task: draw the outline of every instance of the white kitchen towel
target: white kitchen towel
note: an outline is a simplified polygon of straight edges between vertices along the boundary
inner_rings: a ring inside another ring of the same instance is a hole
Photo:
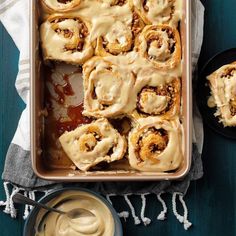
[[[0,0],[0,19],[2,23],[7,30],[20,52],[19,62],[18,67],[18,73],[15,84],[17,90],[19,95],[23,100],[26,105],[26,107],[21,116],[16,132],[12,141],[12,143],[20,146],[24,150],[29,151],[30,149],[29,114],[29,87],[30,83],[29,78],[30,78],[29,49],[29,0]]]
[[[29,80],[30,76],[29,57],[29,4],[30,0],[0,0],[0,19],[4,26],[7,30],[18,48],[20,52],[19,66],[19,70],[16,81],[16,88],[19,94],[25,103],[26,107],[22,114],[15,134],[7,154],[6,158],[4,171],[2,177],[4,181],[4,186],[6,193],[6,201],[0,203],[5,206],[5,212],[10,214],[14,218],[16,214],[12,200],[13,194],[19,191],[23,191],[30,196],[36,191],[35,188],[42,187],[49,189],[55,188],[55,186],[49,186],[52,182],[45,181],[38,178],[34,175],[31,165],[30,156],[30,152],[29,101]],[[119,183],[90,183],[78,185],[95,190],[107,196],[108,199],[115,195],[122,195],[130,208],[135,224],[139,224],[141,221],[146,225],[150,223],[149,219],[144,217],[144,213],[146,204],[146,195],[151,193],[156,194],[163,207],[163,211],[158,215],[158,220],[163,220],[167,211],[165,203],[161,196],[163,192],[172,193],[173,212],[177,219],[184,224],[185,230],[191,225],[187,219],[187,210],[184,202],[183,197],[187,190],[191,181],[198,179],[203,175],[202,168],[201,155],[203,143],[203,131],[202,122],[196,106],[194,106],[193,121],[194,121],[193,132],[193,160],[191,169],[188,175],[180,181],[170,182],[172,181],[166,181],[146,183],[131,183],[127,184]],[[200,53],[203,36],[204,8],[199,0],[192,0],[192,58],[193,68],[196,70],[197,61]],[[131,194],[140,194],[143,205],[141,212],[140,219],[136,214],[131,202],[128,196]],[[180,216],[176,209],[176,198],[178,195],[184,209],[184,215]],[[120,213],[120,216],[127,217],[127,211]],[[13,186],[12,193],[9,193],[9,185]]]

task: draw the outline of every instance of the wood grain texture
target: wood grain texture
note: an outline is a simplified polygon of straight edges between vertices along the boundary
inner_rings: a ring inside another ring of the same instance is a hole
[[[144,236],[157,235],[174,236],[178,235],[199,236],[206,236],[210,235],[219,236],[236,236],[236,141],[228,140],[214,132],[205,125],[205,140],[203,153],[204,171],[204,178],[192,184],[185,199],[189,209],[189,219],[193,222],[194,226],[188,231],[184,231],[183,227],[175,218],[172,213],[170,196],[166,195],[169,208],[168,216],[168,220],[163,222],[156,221],[156,218],[160,211],[161,207],[155,196],[147,196],[148,207],[145,214],[152,219],[152,224],[147,227],[133,225],[133,219],[129,218],[126,223],[123,220],[124,236]],[[3,170],[4,160],[8,145],[14,133],[20,113],[24,106],[17,94],[14,87],[14,83],[17,72],[17,66],[18,52],[6,31],[0,25],[0,96],[0,171]],[[236,47],[236,7],[235,0],[202,0],[206,8],[205,23],[205,34],[203,48],[199,64],[199,70],[204,65],[206,61],[216,53],[232,47]],[[0,211],[0,236],[7,236],[11,235],[18,236],[22,235],[23,219],[18,219],[14,220]],[[122,198],[117,198],[114,202],[115,207],[119,210],[129,209]],[[137,214],[139,214],[141,205],[141,200],[139,196],[130,197],[137,209]],[[2,184],[0,184],[0,199],[5,198],[4,194]]]

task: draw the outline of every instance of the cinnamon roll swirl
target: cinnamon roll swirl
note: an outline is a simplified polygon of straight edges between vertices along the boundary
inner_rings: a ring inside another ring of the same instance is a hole
[[[180,38],[178,30],[167,25],[151,25],[145,27],[139,37],[137,41],[138,41],[137,46],[139,51],[141,55],[151,62],[156,68],[160,69],[164,69],[166,70],[175,68],[180,62],[181,58],[181,45]]]
[[[181,3],[177,0],[131,0],[130,2],[132,7],[133,6],[135,10],[141,17],[146,24],[166,24],[170,23],[174,26],[176,26],[178,22],[181,18],[181,15],[179,11]]]
[[[81,0],[41,0],[41,2],[42,6],[51,11],[64,12],[72,10],[78,6],[80,4]]]
[[[137,13],[133,12],[132,15],[132,21],[128,24],[125,22],[119,21],[115,21],[109,29],[103,36],[99,36],[97,39],[96,46],[96,52],[95,50],[96,55],[101,56],[105,56],[123,54],[128,52],[132,50],[134,45],[135,37],[141,32],[144,27],[144,23],[138,15]]]
[[[45,60],[51,60],[62,61],[73,64],[81,64],[90,58],[93,54],[93,48],[89,40],[89,25],[79,17],[75,17],[71,15],[66,15],[54,14],[49,17],[40,27],[40,32],[42,44],[43,54]]]
[[[168,121],[160,119],[156,117],[149,117],[144,119],[140,119],[136,127],[130,132],[129,139],[129,153],[128,157],[131,167],[140,171],[155,172],[162,172],[174,170],[178,168],[182,162],[183,156],[181,148],[181,130],[179,121],[177,120]]]
[[[158,116],[163,119],[169,119],[179,114],[180,106],[181,83],[179,78],[170,78],[170,81],[163,83],[155,83],[155,81],[150,81],[147,83],[142,83],[142,87],[138,91],[136,109],[133,115],[136,119],[141,117],[154,116]]]
[[[87,116],[98,117],[115,117],[121,115],[125,113],[129,110],[133,109],[129,103],[129,99],[134,83],[134,76],[132,72],[127,69],[119,67],[121,66],[114,64],[100,57],[93,57],[92,59],[85,63],[83,67],[84,81],[84,110],[83,114]]]
[[[106,3],[110,5],[108,6],[122,6],[126,4],[127,4],[127,0],[99,0],[103,3]]]
[[[119,160],[123,157],[125,153],[127,148],[127,144],[125,140],[110,124],[104,117],[90,124],[83,125],[70,132],[66,132],[60,136],[59,140],[61,144],[63,149],[68,156],[72,161],[80,170],[84,171],[88,170],[99,163],[104,162],[110,163]]]
[[[236,126],[236,62],[223,66],[217,70],[207,77],[207,78],[209,82],[211,91],[211,95],[210,99],[213,99],[213,103],[217,108],[217,112],[216,110],[215,116],[219,117],[220,121],[221,122],[222,122],[224,126]]]

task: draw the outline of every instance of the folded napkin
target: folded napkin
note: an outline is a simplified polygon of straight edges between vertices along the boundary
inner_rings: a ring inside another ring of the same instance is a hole
[[[6,194],[6,201],[1,201],[0,205],[5,206],[4,212],[9,214],[13,217],[16,217],[16,210],[12,201],[12,197],[16,192],[23,191],[25,195],[33,199],[35,198],[35,193],[44,191],[46,195],[51,190],[61,187],[63,185],[43,180],[35,176],[32,169],[30,157],[29,112],[29,78],[30,74],[29,55],[29,0],[0,0],[0,20],[9,33],[18,48],[20,52],[19,65],[19,70],[16,81],[16,88],[20,96],[26,104],[26,107],[22,114],[16,131],[7,153],[6,158],[4,171],[2,177]],[[118,182],[100,183],[77,183],[72,185],[84,187],[97,191],[106,196],[108,200],[112,203],[111,196],[122,195],[127,203],[127,208],[129,208],[135,224],[141,224],[147,225],[152,221],[144,216],[146,203],[146,194],[156,194],[159,201],[163,205],[163,210],[157,217],[158,220],[164,220],[167,212],[167,207],[161,195],[163,193],[168,193],[172,194],[172,204],[173,212],[177,219],[183,224],[185,229],[188,229],[191,225],[187,218],[188,212],[183,197],[185,195],[191,181],[198,179],[203,175],[201,156],[203,141],[203,131],[202,122],[197,108],[194,104],[193,122],[194,120],[193,131],[193,141],[192,166],[188,175],[180,181],[143,182],[122,183]],[[194,71],[196,71],[196,67],[202,43],[203,35],[204,8],[199,0],[192,0],[192,60]],[[131,194],[140,195],[142,200],[142,208],[139,218],[129,198]],[[183,208],[185,214],[181,215],[177,212],[176,203],[177,196]],[[125,218],[129,216],[129,211],[124,211],[118,214]],[[29,211],[29,206],[26,206],[24,216],[25,219]],[[193,75],[193,85],[195,78]]]

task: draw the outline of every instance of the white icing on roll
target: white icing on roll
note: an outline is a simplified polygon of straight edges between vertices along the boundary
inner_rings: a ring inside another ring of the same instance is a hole
[[[40,30],[44,60],[50,60],[63,61],[67,63],[83,65],[84,110],[83,114],[90,117],[101,118],[90,125],[83,125],[70,132],[66,132],[59,138],[65,152],[80,170],[86,171],[93,166],[103,161],[110,162],[121,159],[124,155],[126,144],[124,140],[117,131],[113,129],[105,118],[120,118],[124,116],[131,118],[134,124],[140,124],[129,134],[132,135],[144,126],[146,122],[151,125],[152,120],[156,129],[166,129],[169,139],[167,146],[178,145],[177,152],[173,156],[171,147],[163,151],[157,159],[161,158],[161,163],[150,167],[153,163],[145,157],[142,165],[131,161],[133,167],[137,169],[160,171],[175,169],[181,158],[181,137],[179,137],[177,121],[169,122],[160,120],[178,119],[180,102],[180,78],[182,74],[181,67],[181,46],[178,31],[176,27],[181,17],[181,0],[165,0],[159,1],[147,0],[146,5],[148,9],[145,14],[138,11],[138,5],[142,7],[143,1],[134,0],[134,7],[130,1],[104,0],[91,0],[82,2],[65,14],[53,14],[41,25]],[[173,95],[174,101],[171,97],[169,91],[162,93],[158,91],[168,86],[176,79],[177,85],[172,87],[177,91]],[[165,145],[166,141],[157,135],[153,134],[148,134],[145,140],[152,139],[161,142],[161,146]],[[157,116],[160,118],[150,118],[140,119],[141,112],[145,116]],[[142,108],[139,115],[134,115],[139,104]],[[153,91],[145,92],[146,87],[153,87]],[[96,132],[90,132],[92,127],[96,127]],[[53,93],[53,87],[48,89]],[[168,112],[170,106],[172,111]],[[170,103],[173,100],[173,107]],[[86,33],[82,32],[85,28]],[[154,24],[145,26],[145,24]],[[46,14],[42,17],[45,19]],[[93,55],[103,56],[98,57]]]
[[[135,104],[129,102],[130,96],[131,91],[134,84],[134,77],[132,73],[128,70],[122,70],[115,64],[113,64],[99,57],[95,57],[84,65],[83,69],[84,75],[84,114],[88,116],[101,117],[111,117],[118,116],[125,113],[130,110],[134,109]]]
[[[167,25],[147,25],[143,30],[140,35],[136,44],[138,48],[140,55],[150,61],[153,65],[159,69],[165,69],[165,70],[174,68],[180,64],[181,56],[181,45],[179,33],[176,29],[171,27]]]
[[[143,111],[146,113],[150,113],[148,114],[155,113],[159,113],[166,109],[168,105],[168,98],[165,96],[160,96],[154,93],[145,93],[145,91],[143,95],[142,93],[142,96],[140,100],[140,104],[143,108]]]
[[[177,26],[176,25],[181,18],[182,16],[182,1],[180,0],[133,0],[131,1],[134,6],[136,10],[141,16],[145,22],[145,23],[150,24],[150,23],[155,24],[165,24],[167,23],[173,26]]]
[[[56,0],[41,0],[41,1],[45,7],[46,7],[50,10],[57,11],[62,11],[60,12],[68,11],[72,10],[80,4],[80,0],[66,0],[62,1]]]
[[[139,119],[135,128],[130,132],[129,137],[129,153],[128,157],[131,167],[140,171],[155,172],[160,172],[173,170],[177,169],[180,165],[183,159],[182,141],[181,126],[178,119],[172,120],[173,121],[162,120],[156,117],[150,117],[143,119]]]
[[[72,18],[64,15],[60,15],[52,15],[47,21],[42,24],[40,28],[40,32],[44,57],[45,61],[49,59],[68,62],[74,64],[80,64],[84,62],[90,58],[93,54],[93,48],[91,44],[88,39],[89,30],[88,25],[84,23],[81,19],[77,17]]]
[[[61,144],[63,149],[75,165],[81,170],[86,171],[90,169],[91,167],[96,165],[101,162],[107,162],[109,163],[121,159],[125,155],[127,145],[125,140],[109,123],[106,119],[102,118],[90,124],[81,126],[70,132],[66,132],[60,136],[59,140]]]

